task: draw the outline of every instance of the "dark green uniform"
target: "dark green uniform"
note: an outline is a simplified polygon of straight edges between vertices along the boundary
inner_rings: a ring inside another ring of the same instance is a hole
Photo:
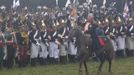
[[[3,62],[4,50],[3,45],[4,47],[4,39],[2,34],[0,34],[0,69],[1,67]]]

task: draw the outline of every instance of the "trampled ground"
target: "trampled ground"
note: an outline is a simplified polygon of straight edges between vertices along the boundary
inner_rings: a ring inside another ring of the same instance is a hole
[[[0,70],[0,75],[78,75],[78,63],[74,64],[70,64],[62,65],[61,64],[57,65],[52,65],[42,66],[30,67],[30,66],[23,68],[19,68],[15,67],[12,69],[8,70],[6,69]],[[134,57],[128,57],[130,58],[117,59],[116,58],[113,62],[113,75],[134,75]],[[95,62],[91,61],[93,62],[88,62],[88,65],[89,75],[96,75],[97,68],[99,63],[97,62]],[[108,70],[108,64],[106,63],[103,69],[102,75],[109,75]]]

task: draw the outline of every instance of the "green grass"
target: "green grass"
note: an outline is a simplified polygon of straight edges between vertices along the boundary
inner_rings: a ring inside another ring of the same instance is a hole
[[[23,68],[19,68],[15,67],[12,69],[8,70],[6,69],[0,70],[0,75],[78,75],[78,63],[74,64],[72,64],[62,65],[58,64],[60,65],[50,65],[42,66],[30,67],[30,66]],[[113,75],[134,75],[134,57],[130,57],[130,58],[117,59],[113,61],[113,66],[112,71],[113,69]],[[99,64],[98,62],[88,62],[88,65],[89,75],[96,75],[96,71]],[[108,64],[106,63],[103,68],[102,75],[109,75],[108,70]]]

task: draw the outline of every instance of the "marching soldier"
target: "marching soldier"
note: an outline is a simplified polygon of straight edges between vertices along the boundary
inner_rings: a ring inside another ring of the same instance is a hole
[[[68,45],[68,54],[69,62],[74,63],[76,62],[77,52],[77,47],[75,45],[76,41],[76,37],[75,37],[71,39],[70,38]],[[75,13],[76,9],[73,8],[73,9],[70,16],[69,17],[70,21],[70,25],[71,25],[70,29],[76,26],[77,24],[76,25],[77,16],[78,18],[76,11]]]
[[[75,58],[77,55],[77,47],[75,47],[76,38],[71,39],[73,40],[69,40],[69,45],[68,54],[69,62],[73,63],[76,62],[76,58]]]
[[[40,39],[39,30],[36,29],[35,23],[33,23],[33,27],[31,32],[29,34],[29,39],[31,44],[30,48],[31,52],[30,56],[31,62],[31,66],[35,66],[37,61],[38,56],[40,48]]]
[[[122,18],[118,16],[117,19],[117,33],[118,31],[117,36],[117,48],[118,46],[117,52],[116,52],[118,57],[124,57],[125,55],[125,51],[126,47],[125,43],[126,45],[125,40],[125,35],[126,29],[125,24],[124,26],[121,19]]]
[[[39,52],[40,64],[43,65],[47,63],[48,53],[48,45],[49,47],[48,38],[48,31],[44,22],[44,20],[42,20],[42,26],[40,34],[41,36],[41,44],[40,42],[41,46],[41,51]]]
[[[116,24],[114,19],[111,19],[110,30],[109,28],[110,32],[109,33],[110,39],[114,48],[114,51],[117,52],[117,38],[116,40],[117,36],[117,29]]]
[[[7,51],[6,55],[7,53],[6,60],[6,67],[8,68],[12,68],[14,63],[12,62],[14,62],[15,52],[15,47],[16,49],[15,45],[15,41],[16,41],[14,32],[12,31],[11,27],[8,27],[5,32],[4,34],[5,36],[6,50],[7,50],[6,53]]]
[[[105,27],[104,28],[104,33],[107,37],[110,33],[110,27],[108,18],[106,18],[104,22]]]
[[[19,32],[17,33],[16,34],[17,41],[18,49],[17,48],[18,52],[17,50],[18,55],[17,53],[17,59],[19,67],[23,67],[26,66],[27,62],[28,64],[28,53],[27,55],[28,49],[28,36],[27,31],[26,31],[24,26],[21,26],[21,28],[19,28]]]
[[[130,56],[134,56],[134,45],[133,47],[134,41],[134,22],[132,21],[134,21],[132,17],[130,18],[129,18],[127,26],[127,42],[126,40],[127,44],[127,49],[128,47],[127,55]]]
[[[4,54],[4,46],[5,44],[4,35],[2,31],[0,31],[0,70],[2,67],[3,60]]]
[[[59,57],[59,50],[58,45],[60,45],[59,41],[58,40],[58,35],[57,30],[55,26],[52,26],[51,30],[52,29],[49,34],[48,36],[49,42],[50,40],[49,45],[49,53],[50,63],[54,64],[57,63],[58,63]]]
[[[65,21],[62,19],[59,20],[58,34],[58,39],[61,44],[60,44],[59,48],[60,62],[64,64],[67,62],[67,45],[68,47],[67,43],[68,45],[67,38],[68,38],[67,31],[67,27],[65,25]]]

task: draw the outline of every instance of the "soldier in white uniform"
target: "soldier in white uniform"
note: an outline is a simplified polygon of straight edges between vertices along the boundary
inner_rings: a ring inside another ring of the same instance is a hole
[[[133,47],[134,43],[134,21],[132,17],[130,18],[129,18],[127,26],[127,39],[126,37],[127,47],[128,51],[126,52],[128,56],[134,56],[134,45]]]
[[[118,32],[117,41],[117,56],[120,57],[124,57],[125,56],[125,52],[126,46],[125,38],[126,34],[125,36],[126,29],[125,25],[123,25],[120,17],[118,17],[118,23],[116,24],[118,24],[117,28]]]
[[[67,27],[65,25],[65,21],[62,19],[59,20],[58,34],[58,39],[61,44],[60,43],[59,49],[60,63],[65,64],[67,61],[67,52],[68,46],[68,42],[67,37],[68,39],[67,31]]]
[[[116,24],[114,20],[112,20],[112,26],[110,26],[110,32],[109,36],[110,34],[110,39],[114,48],[114,51],[117,52],[117,38],[116,40],[117,36],[117,29]]]
[[[74,39],[69,40],[69,45],[68,54],[69,62],[75,62],[76,59],[75,58],[77,54],[77,47],[75,46],[76,40],[76,38],[72,38]]]
[[[58,47],[59,43],[57,39],[58,34],[57,33],[57,29],[56,31],[55,27],[53,27],[52,30],[48,36],[49,42],[50,40],[49,45],[49,53],[50,63],[54,64],[58,63],[59,57],[59,51]]]
[[[46,64],[47,63],[48,51],[48,45],[49,47],[48,40],[48,33],[46,28],[47,27],[43,25],[41,29],[41,44],[40,42],[41,46],[41,51],[39,53],[40,63],[42,64]]]
[[[31,66],[35,66],[37,61],[38,56],[40,48],[40,46],[39,39],[40,41],[39,36],[40,38],[39,34],[39,30],[37,30],[35,25],[34,25],[32,30],[29,34],[29,39],[31,44],[30,48],[31,54],[30,56],[31,60]]]

